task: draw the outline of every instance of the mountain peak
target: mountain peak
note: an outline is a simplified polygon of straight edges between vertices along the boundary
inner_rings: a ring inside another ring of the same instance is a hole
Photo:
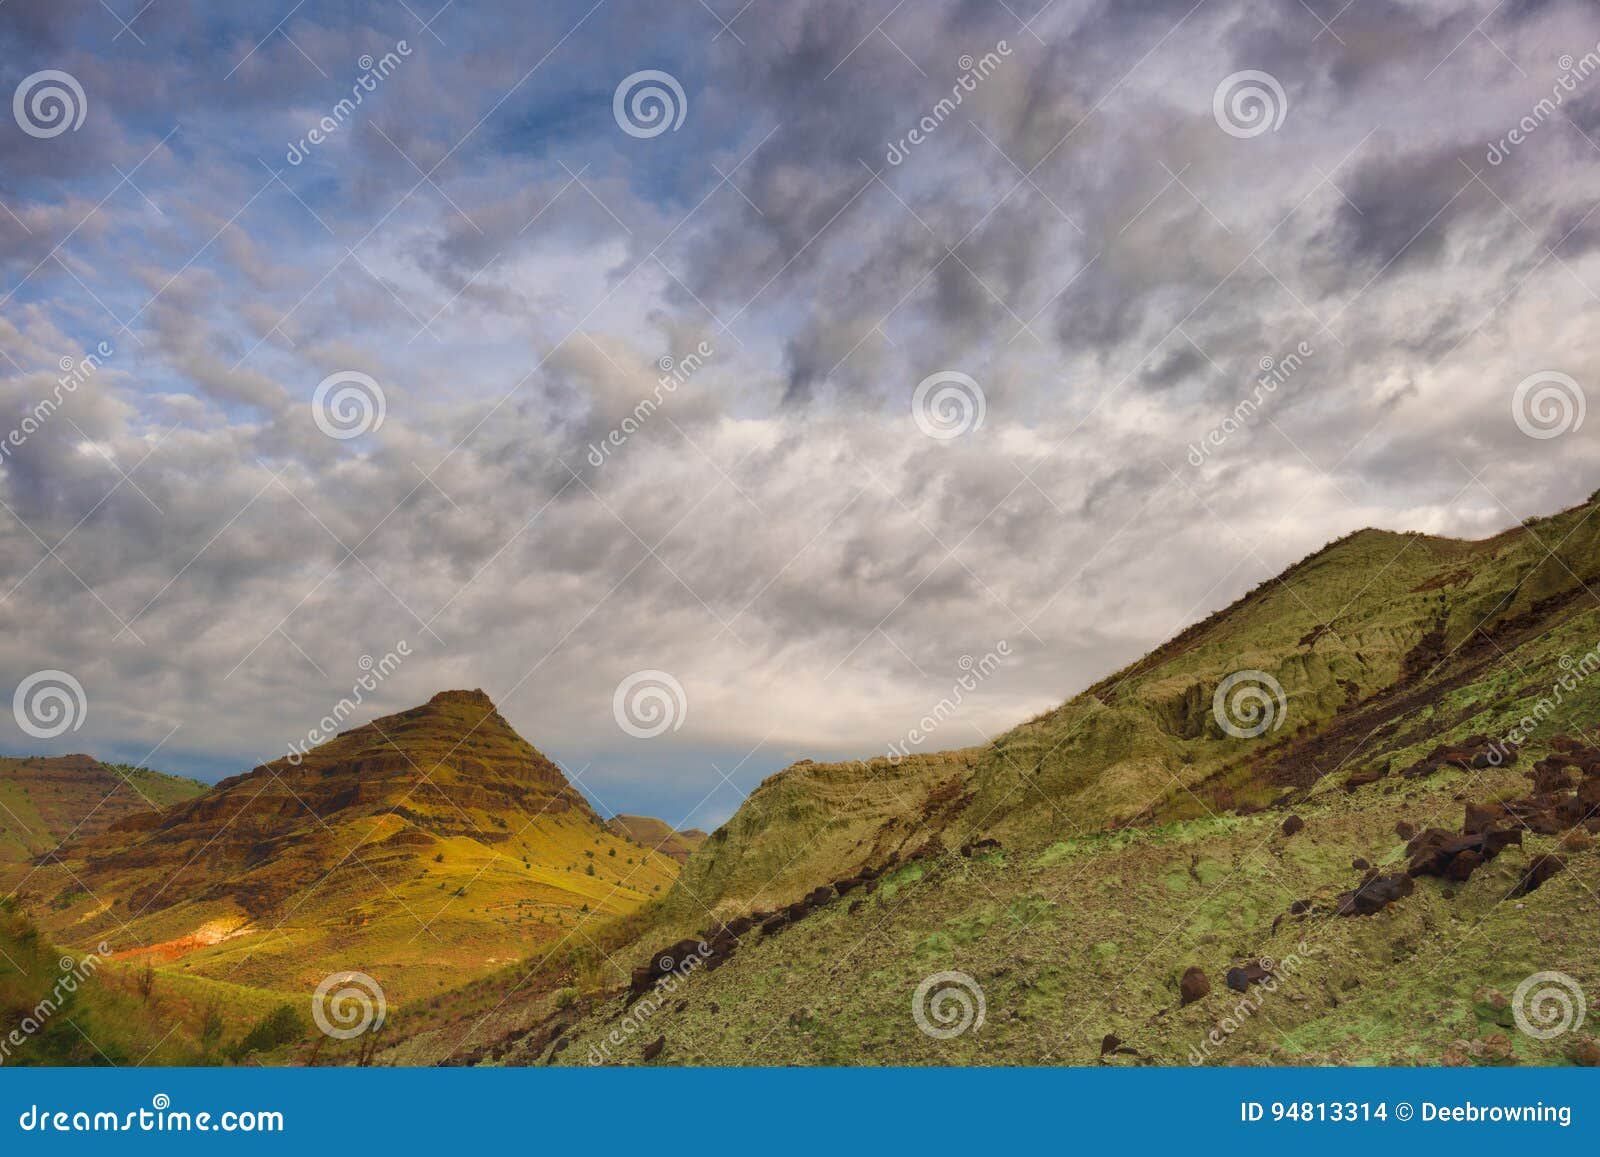
[[[490,697],[481,689],[457,689],[440,691],[427,702],[428,707],[455,705],[492,710],[498,710]]]

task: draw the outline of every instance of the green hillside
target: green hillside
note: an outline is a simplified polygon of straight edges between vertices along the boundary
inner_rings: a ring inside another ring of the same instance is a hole
[[[1475,543],[1368,530],[1342,538],[1058,708],[976,750],[910,760],[795,766],[768,780],[690,860],[667,898],[606,941],[607,959],[585,985],[558,961],[465,988],[392,1056],[409,1061],[581,1063],[626,1020],[629,993],[649,990],[649,962],[685,936],[712,944],[715,967],[691,978],[613,1061],[667,1063],[1349,1063],[1563,1063],[1597,1056],[1584,1033],[1544,1042],[1511,1028],[1505,999],[1533,972],[1560,971],[1594,992],[1600,984],[1600,862],[1593,850],[1600,790],[1600,522],[1591,503]],[[985,1025],[946,1041],[920,1032],[910,1011],[920,981],[947,970],[968,974],[987,1000]],[[1227,988],[1227,972],[1266,959],[1275,990]],[[1479,840],[1483,824],[1501,834],[1487,855],[1435,855],[1443,843]],[[1265,695],[1253,703],[1216,690],[1241,670]],[[1211,992],[1184,1005],[1179,982],[1193,968]]]
[[[25,862],[55,846],[69,836],[99,835],[119,820],[193,798],[208,790],[207,784],[130,765],[102,763],[85,754],[59,757],[0,757],[0,864]]]

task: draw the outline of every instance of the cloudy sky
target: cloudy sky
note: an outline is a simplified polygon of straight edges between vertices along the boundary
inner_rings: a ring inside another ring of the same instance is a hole
[[[359,709],[364,720],[453,687],[480,687],[601,806],[712,827],[764,776],[794,760],[882,753],[985,654],[1010,653],[924,747],[966,746],[1056,703],[1333,538],[1365,525],[1476,536],[1583,499],[1596,485],[1595,419],[1579,424],[1583,391],[1600,381],[1600,8],[1586,0],[1228,2],[689,0],[528,5],[405,0],[217,6],[174,0],[8,0],[0,15],[0,278],[0,684],[45,714],[0,711],[0,751],[93,753],[216,778],[283,753],[389,652],[410,651]],[[59,672],[82,686],[84,708],[47,716]]]

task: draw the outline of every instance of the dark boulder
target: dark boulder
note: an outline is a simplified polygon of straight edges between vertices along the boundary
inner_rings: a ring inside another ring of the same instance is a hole
[[[1297,815],[1290,815],[1283,821],[1281,829],[1284,836],[1289,837],[1294,835],[1298,832],[1303,829],[1305,825],[1303,819]]]
[[[1229,969],[1225,977],[1225,982],[1230,989],[1239,992],[1246,992],[1250,984],[1261,984],[1273,974],[1258,962],[1252,962],[1245,965]]]
[[[664,1035],[646,1044],[641,1052],[642,1060],[648,1063],[658,1057],[663,1051],[666,1043]]]
[[[1445,878],[1457,882],[1465,882],[1471,875],[1484,861],[1482,855],[1472,850],[1465,850],[1458,854],[1451,860],[1444,873]]]
[[[1338,897],[1336,909],[1338,915],[1347,917],[1372,915],[1381,911],[1391,903],[1411,894],[1415,885],[1410,876],[1403,872],[1387,876],[1373,875],[1354,890],[1345,892]]]
[[[1185,1006],[1206,997],[1211,992],[1211,984],[1204,970],[1198,966],[1191,966],[1184,971],[1180,983],[1180,1005]]]

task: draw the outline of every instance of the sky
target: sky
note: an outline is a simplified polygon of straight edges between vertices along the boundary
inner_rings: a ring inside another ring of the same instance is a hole
[[[1588,2],[900,0],[506,3],[298,0],[231,6],[163,0],[6,0],[0,12],[0,288],[0,691],[0,753],[90,753],[214,779],[282,755],[347,698],[357,724],[452,688],[479,688],[601,808],[713,828],[765,777],[793,761],[970,746],[1058,703],[1330,541],[1363,526],[1477,537],[1584,500],[1600,476],[1584,391],[1600,380],[1600,9]],[[959,711],[928,729],[919,722],[961,682]]]

